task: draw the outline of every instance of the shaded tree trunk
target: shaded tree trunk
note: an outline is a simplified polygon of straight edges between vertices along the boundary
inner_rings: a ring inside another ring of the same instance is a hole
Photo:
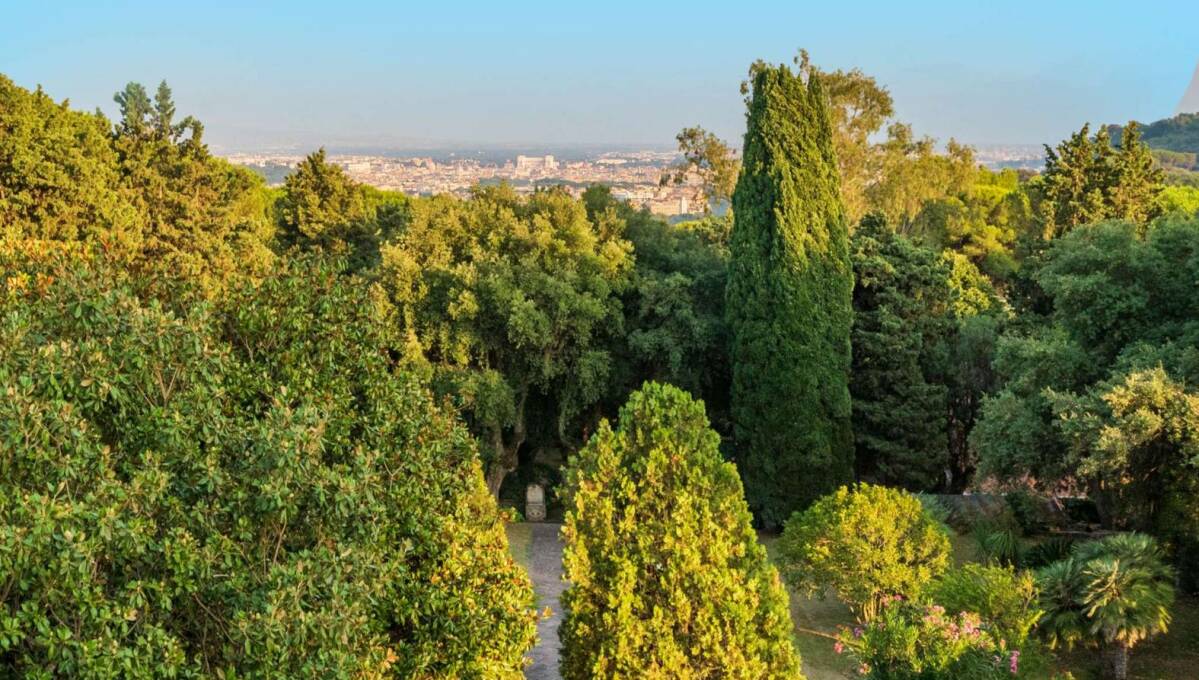
[[[1105,488],[1101,481],[1091,479],[1087,484],[1087,494],[1094,502],[1101,526],[1108,529],[1115,528],[1116,514],[1113,493]]]
[[[525,412],[528,391],[526,387],[521,392],[515,411],[514,420],[510,436],[505,437],[503,427],[497,425],[491,429],[491,444],[493,451],[493,457],[486,470],[485,479],[488,490],[497,500],[501,486],[508,473],[514,470],[518,463],[518,453],[527,436]]]
[[[1126,643],[1117,641],[1111,643],[1104,653],[1104,676],[1110,680],[1127,680],[1128,666],[1128,647]]]
[[[979,401],[971,394],[956,396],[951,391],[946,426],[949,456],[948,472],[945,489],[948,494],[962,494],[972,481],[975,469],[969,442],[969,435],[973,428]]]

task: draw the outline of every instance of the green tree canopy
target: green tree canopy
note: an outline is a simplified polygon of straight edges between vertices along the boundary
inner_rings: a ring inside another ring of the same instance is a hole
[[[276,208],[279,221],[279,241],[285,246],[299,245],[309,249],[344,250],[349,232],[366,220],[367,207],[358,184],[345,175],[341,167],[327,162],[325,150],[321,148],[305,158],[285,180],[283,190]]]
[[[541,191],[522,199],[508,186],[481,188],[467,201],[442,196],[412,202],[410,220],[382,250],[381,278],[395,304],[411,360],[429,367],[442,392],[454,395],[485,444],[488,486],[495,494],[507,473],[516,467],[518,453],[528,435],[532,399],[546,399],[551,429],[564,439],[567,423],[606,394],[612,361],[606,336],[622,331],[619,294],[627,284],[632,264],[629,244],[621,237],[618,221],[591,223],[584,205],[561,190]]]
[[[1199,381],[1199,360],[1194,349],[1199,333],[1199,309],[1191,288],[1199,273],[1194,255],[1199,251],[1199,221],[1158,220],[1143,237],[1139,226],[1129,223],[1107,223],[1079,229],[1052,243],[1032,275],[1048,298],[1052,311],[1048,317],[1029,316],[998,341],[995,367],[1004,387],[984,404],[975,437],[986,473],[1006,480],[1026,476],[1047,487],[1079,477],[1076,464],[1060,453],[1072,447],[1057,421],[1056,396],[1086,394],[1094,385],[1106,392],[1100,381],[1120,381],[1130,372],[1162,366],[1173,376],[1184,381]]]
[[[840,191],[849,224],[856,225],[871,209],[866,190],[876,181],[878,147],[871,139],[894,114],[891,94],[873,78],[858,69],[829,71],[821,69],[812,63],[806,50],[801,49],[795,61],[801,74],[808,78],[814,75],[820,80],[829,104],[828,108],[841,183]]]
[[[967,194],[974,184],[978,170],[973,150],[950,139],[944,154],[938,152],[935,139],[927,137],[917,138],[908,124],[895,123],[888,127],[886,139],[879,144],[872,173],[877,179],[867,187],[865,194],[870,210],[883,214],[889,222],[902,231],[908,231],[913,221],[928,201]]]
[[[730,202],[740,169],[740,163],[733,150],[727,144],[712,133],[698,126],[683,129],[676,137],[679,151],[683,156],[683,162],[673,170],[672,178],[675,183],[683,183],[690,174],[697,174],[702,182],[706,201],[703,212],[709,212],[712,203],[725,204]]]
[[[889,229],[882,219],[869,217],[856,229],[851,242],[855,282],[853,294],[854,316],[852,335],[853,360],[850,387],[853,403],[853,426],[858,477],[919,490],[930,490],[944,482],[948,451],[946,435],[948,391],[940,377],[953,325],[948,265],[934,251],[921,247]]]
[[[212,156],[203,142],[203,125],[190,115],[178,124],[172,124],[175,113],[170,90],[163,82],[152,102],[141,84],[131,83],[114,97],[122,112],[114,131],[112,144],[117,153],[123,190],[129,193],[143,220],[143,237],[133,267],[145,272],[150,285],[161,289],[165,281],[181,279],[200,282],[208,295],[244,276],[258,276],[267,270],[272,258],[269,248],[274,233],[264,181],[253,172]]]
[[[32,92],[17,86],[7,77],[0,75],[0,231],[6,238],[30,238],[101,243],[107,248],[132,251],[139,247],[143,228],[141,216],[121,188],[117,157],[108,139],[109,123],[103,116],[71,110],[68,102],[57,103],[40,89]]]
[[[593,186],[582,196],[592,223],[622,224],[621,229],[636,256],[631,281],[622,294],[624,335],[617,337],[612,353],[616,360],[611,381],[610,412],[614,413],[632,391],[647,379],[672,384],[703,398],[719,431],[727,434],[729,377],[728,340],[724,314],[728,254],[726,228],[730,218],[709,216],[699,221],[669,224],[643,210],[635,210],[627,203],[613,199],[609,187]]]
[[[340,166],[327,162],[325,150],[321,148],[308,156],[285,178],[282,192],[275,206],[279,245],[285,249],[294,247],[307,252],[331,253],[348,258],[351,269],[356,271],[379,265],[379,246],[402,227],[407,217],[408,199],[401,194],[380,190],[357,183],[347,176]]]
[[[129,268],[147,275],[137,279],[167,299],[187,290],[209,297],[238,278],[261,276],[273,261],[268,247],[273,234],[265,185],[254,173],[211,156],[202,141],[202,125],[191,116],[176,124],[170,89],[163,83],[152,101],[143,87],[133,82],[115,96],[122,116],[113,128],[102,116],[71,111],[66,102],[58,105],[41,91],[29,93],[0,76],[0,220],[9,237],[77,241],[100,245],[109,255],[121,257]]]
[[[1017,267],[1014,250],[1018,239],[1032,228],[1034,221],[1031,201],[1026,186],[1020,184],[1017,174],[1010,170],[997,173],[978,168],[974,182],[958,193],[926,199],[905,231],[926,245],[965,258],[991,276],[1001,280],[1008,277]],[[946,192],[963,189],[959,187],[945,187]]]
[[[1071,446],[1071,465],[1113,516],[1118,526],[1151,532],[1162,539],[1184,571],[1182,586],[1192,588],[1199,584],[1193,571],[1199,560],[1199,394],[1171,376],[1160,366],[1100,383],[1082,395],[1057,395],[1053,404],[1058,426]]]
[[[1160,212],[1158,196],[1163,188],[1164,174],[1155,164],[1147,146],[1141,142],[1137,124],[1130,123],[1122,137],[1118,148],[1113,147],[1107,128],[1102,128],[1092,137],[1087,125],[1054,148],[1046,146],[1046,165],[1040,191],[1043,200],[1041,204],[1042,234],[1045,239],[1057,237],[1081,226],[1111,219],[1120,219],[1143,225]]]
[[[473,439],[410,375],[394,372],[380,342],[390,327],[377,322],[358,285],[328,267],[298,266],[259,285],[234,288],[224,310],[200,303],[179,315],[136,297],[122,274],[104,264],[50,256],[35,242],[3,254],[0,272],[0,387],[6,395],[0,409],[0,555],[4,666],[20,675],[71,677],[338,677],[519,678],[534,634],[531,584],[507,554],[504,532],[480,474]]]
[[[830,587],[861,621],[871,620],[879,613],[885,601],[896,595],[908,598],[916,597],[928,582],[948,568],[950,553],[949,538],[942,524],[928,513],[918,498],[902,490],[860,483],[853,488],[843,487],[820,499],[805,511],[797,513],[788,521],[780,545],[783,575],[794,587],[808,594],[822,594]]]

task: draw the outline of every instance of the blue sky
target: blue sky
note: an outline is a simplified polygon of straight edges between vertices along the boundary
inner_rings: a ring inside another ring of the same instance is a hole
[[[18,2],[0,0],[0,71],[29,88],[40,83],[57,98],[69,97],[75,107],[112,109],[111,94],[129,80],[171,82],[180,112],[200,116],[214,145],[456,142],[477,143],[670,143],[679,128],[697,123],[738,142],[744,126],[739,84],[753,60],[788,61],[802,45],[819,65],[831,68],[860,67],[892,90],[900,119],[913,123],[919,133],[977,143],[1038,143],[1058,140],[1083,123],[1158,119],[1172,113],[1199,59],[1199,0],[1130,3],[1098,1],[916,2],[637,2],[304,2],[184,3]]]

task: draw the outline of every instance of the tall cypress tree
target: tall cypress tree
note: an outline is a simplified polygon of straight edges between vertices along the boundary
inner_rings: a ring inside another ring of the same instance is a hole
[[[815,74],[805,80],[785,65],[772,66],[759,62],[752,67],[742,169],[733,198],[735,222],[732,234],[727,310],[732,336],[733,385],[732,404],[736,450],[748,500],[763,525],[780,526],[792,512],[851,479],[853,460],[849,386],[852,273],[849,257],[848,235],[825,95]]]

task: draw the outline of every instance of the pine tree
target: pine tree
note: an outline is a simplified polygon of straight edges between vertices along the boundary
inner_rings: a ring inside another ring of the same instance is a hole
[[[278,239],[285,247],[298,246],[306,250],[323,250],[341,253],[349,248],[348,243],[364,225],[369,231],[370,216],[360,184],[348,177],[341,167],[327,161],[324,147],[307,156],[285,180],[283,192],[278,203]]]
[[[1115,180],[1109,193],[1114,214],[1123,219],[1143,225],[1162,212],[1159,197],[1164,185],[1164,171],[1158,167],[1147,145],[1142,142],[1139,125],[1131,121],[1124,129],[1121,136],[1119,151],[1115,156]]]
[[[853,294],[854,316],[852,332],[853,366],[850,388],[853,401],[853,423],[857,470],[862,477],[915,490],[931,490],[943,481],[948,459],[946,432],[948,390],[938,374],[943,370],[951,326],[950,266],[935,251],[919,246],[891,230],[881,217],[869,216],[855,230],[851,244],[855,281]]]
[[[1159,195],[1164,187],[1164,172],[1156,167],[1149,149],[1140,139],[1139,125],[1130,123],[1121,133],[1118,149],[1114,146],[1108,128],[1102,128],[1091,138],[1088,124],[1054,149],[1046,145],[1046,165],[1041,186],[1043,233],[1045,240],[1061,236],[1080,226],[1110,219],[1120,219],[1143,225],[1160,213]]]
[[[754,531],[735,467],[721,458],[718,435],[709,427],[703,405],[676,387],[647,382],[623,407],[615,430],[604,420],[591,440],[573,459],[567,471],[570,505],[563,533],[566,543],[563,563],[570,586],[562,598],[567,615],[559,633],[563,644],[562,675],[569,680],[608,678],[766,680],[802,680],[799,657],[793,646],[786,590]]]
[[[148,126],[147,120],[153,115],[153,107],[150,99],[144,87],[140,83],[130,82],[125,88],[114,95],[114,101],[119,107],[121,118],[117,128],[121,134],[131,137],[143,137]]]
[[[764,526],[778,526],[796,510],[851,479],[853,455],[849,389],[852,272],[849,260],[848,238],[825,95],[816,74],[805,81],[786,66],[769,66],[760,62],[752,68],[742,172],[732,201],[736,219],[732,234],[727,310],[732,338],[733,385],[732,404],[736,449],[750,504]]]
[[[166,81],[162,80],[159,85],[154,100],[153,116],[156,132],[161,138],[171,138],[174,133],[173,119],[175,114],[175,107],[171,90]]]

